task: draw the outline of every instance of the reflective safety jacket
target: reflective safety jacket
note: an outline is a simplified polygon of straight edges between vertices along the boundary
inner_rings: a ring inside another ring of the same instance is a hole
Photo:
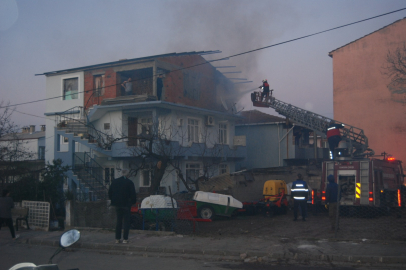
[[[308,198],[308,194],[309,192],[307,183],[305,181],[298,179],[292,183],[291,194],[292,198],[296,200],[307,200]]]

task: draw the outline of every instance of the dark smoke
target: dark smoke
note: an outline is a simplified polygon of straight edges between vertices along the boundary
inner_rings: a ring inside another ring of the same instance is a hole
[[[189,1],[189,0],[173,6],[174,2],[166,2],[167,8],[173,17],[169,26],[173,35],[172,39],[163,43],[167,45],[166,51],[171,52],[198,51],[203,50],[219,50],[223,53],[204,57],[208,60],[211,60],[229,56],[264,46],[272,43],[273,37],[268,33],[277,32],[270,29],[273,21],[277,20],[277,6],[282,2],[266,1],[239,1],[223,0]],[[245,78],[254,83],[237,84],[235,88],[236,92],[234,98],[236,102],[250,89],[261,84],[262,79],[266,78],[266,70],[258,70],[258,61],[269,61],[269,59],[261,59],[261,52],[256,52],[222,61],[213,63],[214,66],[236,66],[236,68],[218,69],[222,72],[227,71],[243,71],[239,74],[227,74],[226,76],[230,78]]]

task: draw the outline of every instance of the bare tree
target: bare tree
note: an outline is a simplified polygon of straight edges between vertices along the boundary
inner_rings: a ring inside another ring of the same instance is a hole
[[[401,102],[406,102],[402,97],[406,92],[406,45],[404,42],[403,47],[399,47],[393,51],[388,51],[386,59],[386,64],[383,68],[385,75],[391,79],[391,83],[388,85],[388,89],[391,91],[392,95],[395,95],[394,100]]]
[[[164,176],[174,172],[180,180],[189,191],[199,190],[199,181],[203,181],[212,177],[217,170],[218,166],[224,158],[223,149],[223,145],[216,144],[213,138],[217,138],[217,134],[210,134],[206,127],[199,134],[200,139],[198,143],[191,143],[187,129],[180,127],[164,124],[168,121],[156,121],[158,122],[147,124],[138,124],[142,131],[136,136],[129,137],[122,133],[115,137],[110,134],[106,134],[94,129],[93,136],[97,142],[99,147],[106,149],[111,148],[112,144],[118,141],[126,140],[137,147],[130,147],[131,154],[132,158],[130,163],[131,173],[134,176],[145,170],[151,172],[152,181],[149,190],[149,194],[155,194],[159,187]],[[181,165],[184,156],[194,156],[198,162],[202,162],[203,166],[198,177],[191,178],[183,174]]]
[[[23,161],[32,158],[32,154],[25,146],[25,142],[19,138],[18,133],[18,126],[14,124],[11,118],[14,110],[9,107],[9,104],[5,104],[2,100],[0,103],[1,110],[0,108],[0,177],[3,189],[8,182],[7,179],[11,177],[17,176],[18,177],[30,171],[20,163]]]

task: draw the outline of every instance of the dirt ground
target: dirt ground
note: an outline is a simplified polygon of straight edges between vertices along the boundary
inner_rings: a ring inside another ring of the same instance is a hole
[[[222,217],[217,218],[212,222],[202,222],[198,223],[197,230],[199,236],[206,237],[233,237],[241,235],[251,235],[256,237],[260,236],[266,239],[275,237],[282,238],[313,238],[318,239],[335,238],[349,240],[365,239],[388,240],[406,240],[406,213],[400,217],[397,215],[390,215],[370,217],[352,217],[344,216],[339,218],[339,231],[335,231],[331,230],[331,225],[327,211],[316,212],[309,210],[307,221],[302,221],[299,217],[298,221],[293,221],[293,211],[290,209],[286,215],[275,215],[272,217],[266,217],[260,214],[252,216],[238,216],[230,218]]]

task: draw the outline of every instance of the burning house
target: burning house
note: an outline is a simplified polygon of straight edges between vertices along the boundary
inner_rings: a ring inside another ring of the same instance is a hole
[[[198,180],[205,179],[226,172],[233,172],[237,161],[242,161],[246,157],[245,146],[239,142],[246,141],[235,137],[234,129],[235,122],[242,117],[236,115],[231,101],[224,98],[232,93],[235,85],[213,66],[204,59],[203,55],[215,53],[214,51],[202,52],[173,53],[118,61],[45,73],[47,88],[47,98],[60,96],[60,98],[47,100],[46,109],[47,120],[46,149],[46,161],[61,158],[65,165],[72,166],[66,187],[91,199],[106,199],[106,191],[112,179],[120,176],[120,169],[130,169],[138,193],[155,193],[159,190],[164,193],[195,189]]]

